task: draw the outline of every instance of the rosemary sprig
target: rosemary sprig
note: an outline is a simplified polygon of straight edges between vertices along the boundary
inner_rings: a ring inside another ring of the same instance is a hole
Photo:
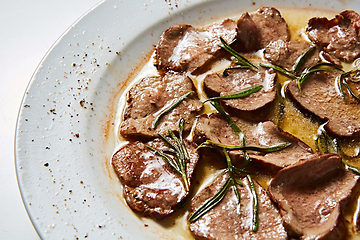
[[[328,69],[315,68],[311,68],[309,69],[305,69],[303,73],[302,73],[300,77],[296,78],[296,81],[299,89],[301,92],[301,86],[307,77],[312,73],[327,72],[332,72]]]
[[[259,205],[257,193],[255,187],[255,185],[253,181],[251,176],[249,175],[247,175],[247,178],[249,182],[249,184],[251,191],[253,206],[252,223],[252,228],[253,232],[257,232],[258,230],[259,224],[258,215],[259,209]]]
[[[153,128],[155,129],[159,124],[162,117],[167,113],[168,113],[177,107],[180,103],[184,101],[184,99],[193,93],[195,92],[191,91],[182,96],[172,105],[168,108],[161,112],[156,118],[153,123]]]
[[[219,45],[219,47],[225,50],[235,57],[237,61],[236,64],[240,65],[241,66],[245,66],[245,67],[250,69],[253,68],[259,71],[259,68],[243,56],[230,47],[225,40],[221,37],[220,36],[220,40],[223,45]]]
[[[266,68],[271,68],[287,76],[292,79],[296,80],[299,89],[301,92],[301,86],[302,84],[305,80],[311,73],[322,72],[332,72],[328,69],[318,68],[313,68],[305,69],[299,77],[278,66],[260,63],[259,65]],[[320,64],[323,65],[325,64]],[[317,64],[316,66],[318,66]]]
[[[232,164],[230,157],[225,149],[223,147],[223,151],[226,158],[229,174],[230,180],[231,178],[231,183],[238,201],[237,204],[237,212],[240,213],[240,208],[241,200],[240,196],[237,186],[238,183],[240,186],[244,186],[243,185],[241,182],[237,181],[234,174],[235,174],[233,165]]]
[[[198,209],[192,214],[188,220],[191,223],[196,221],[197,220],[213,208],[219,203],[222,201],[226,194],[228,190],[231,186],[231,180],[229,176],[226,181],[222,187],[220,189],[213,197],[208,200]]]
[[[343,81],[343,82],[347,89],[349,93],[352,97],[358,101],[360,101],[360,98],[354,94],[354,93],[350,88],[346,81]]]
[[[227,193],[231,186],[234,190],[235,194],[237,198],[237,212],[240,213],[240,207],[241,201],[240,194],[238,190],[237,185],[243,186],[243,185],[239,180],[235,178],[235,174],[238,174],[235,169],[236,169],[232,164],[231,160],[226,150],[224,148],[223,151],[225,155],[227,163],[229,176],[226,181],[225,183],[213,197],[208,200],[196,211],[192,214],[188,220],[190,223],[194,222],[212,209],[218,204],[220,203]]]
[[[165,138],[162,134],[158,134],[161,139],[172,149],[168,150],[165,150],[161,152],[151,147],[146,145],[146,147],[155,152],[155,153],[163,158],[165,162],[166,162],[175,170],[181,175],[185,186],[186,191],[189,191],[189,184],[186,172],[186,167],[188,159],[189,161],[189,156],[186,149],[183,139],[182,135],[183,130],[184,120],[182,117],[179,122],[179,135],[180,139],[176,137],[176,136],[171,129],[168,130],[170,136],[175,143],[174,145],[166,136]],[[164,153],[166,152],[170,152],[175,154],[174,159],[173,161],[169,156]]]
[[[251,146],[235,145],[223,144],[211,141],[212,140],[206,140],[206,141],[199,145],[198,148],[206,147],[210,147],[215,146],[224,148],[229,151],[242,150],[244,151],[248,150],[260,152],[265,153],[270,153],[282,150],[290,146],[292,144],[290,143],[283,143],[268,147],[262,148],[264,147]]]
[[[297,79],[297,76],[282,68],[278,66],[269,64],[260,63],[259,65],[262,67],[269,68],[271,68],[283,74],[284,75],[285,75],[292,79]]]
[[[350,156],[344,153],[341,149],[336,138],[331,138],[327,133],[324,127],[328,122],[327,122],[323,124],[318,128],[316,139],[315,137],[315,139],[316,151],[321,153],[324,154],[331,152],[339,154],[348,158],[352,158],[360,156],[360,152],[359,148],[358,151],[356,155],[352,156]],[[349,164],[343,159],[342,160],[342,161],[346,167],[348,169],[354,172],[355,174],[360,175],[360,169],[357,168]],[[320,142],[321,149],[320,149],[318,141],[319,142]],[[328,147],[330,146],[331,148]]]
[[[263,87],[263,85],[259,85],[250,88],[238,93],[234,94],[221,96],[215,97],[210,98],[204,101],[203,103],[210,101],[219,100],[229,99],[233,99],[242,98],[251,95],[253,93],[260,91]]]

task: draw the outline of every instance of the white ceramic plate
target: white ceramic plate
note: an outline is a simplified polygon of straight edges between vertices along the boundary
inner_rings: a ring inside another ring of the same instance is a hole
[[[114,123],[118,99],[135,69],[140,66],[148,56],[162,32],[175,23],[185,23],[197,25],[214,22],[227,16],[239,15],[246,10],[253,11],[261,6],[327,8],[339,12],[345,9],[352,9],[360,11],[360,3],[353,1],[331,1],[317,0],[292,2],[284,0],[260,1],[236,0],[209,1],[201,0],[172,0],[158,1],[142,0],[130,1],[109,0],[100,4],[85,15],[68,30],[53,46],[40,64],[30,82],[22,103],[19,115],[16,136],[16,164],[18,180],[25,205],[32,221],[41,238],[46,239],[72,239],[76,238],[111,239],[182,239],[177,233],[163,233],[157,224],[134,215],[122,200],[121,186],[110,165],[110,159],[115,147]]]

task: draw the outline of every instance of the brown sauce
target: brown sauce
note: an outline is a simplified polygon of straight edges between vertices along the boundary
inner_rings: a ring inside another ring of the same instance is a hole
[[[290,100],[286,98],[284,102],[285,108],[284,117],[280,125],[281,129],[294,135],[306,143],[315,151],[315,145],[314,138],[321,123],[313,117],[304,115],[300,110],[298,110]],[[160,231],[163,238],[168,239],[194,239],[189,229],[187,220],[188,216],[188,210],[191,204],[189,199],[185,206],[179,211],[172,216],[161,221],[155,221],[146,218],[142,218],[143,223],[149,225],[150,230],[156,232]],[[309,9],[301,9],[280,8],[278,9],[288,24],[291,35],[291,40],[304,41],[304,31],[309,18],[317,16],[332,18],[337,12]],[[193,188],[192,197],[201,189],[212,182],[212,180],[227,166],[221,162],[217,161],[205,156],[200,162],[195,173],[194,190]],[[346,212],[346,217],[351,235],[349,239],[356,239],[360,238],[360,234],[355,233],[352,220],[353,216],[356,211],[358,199],[360,195],[360,187],[358,187],[357,194],[354,195],[350,204]],[[122,94],[117,112],[115,134],[118,149],[128,142],[117,132],[122,118],[122,114],[126,99],[126,94]],[[151,57],[149,61],[144,67],[136,76],[126,91],[144,77],[158,75],[153,65],[153,58]],[[344,139],[340,141],[341,146],[343,151],[349,155],[353,155],[360,143],[360,138],[352,139]],[[202,81],[209,72],[193,76],[194,82],[198,90],[199,97],[202,102],[207,98],[205,94],[202,90]],[[226,60],[220,60],[209,66],[211,72],[221,71],[231,63]],[[254,178],[266,189],[272,176],[257,173]],[[268,118],[276,124],[278,120],[278,106],[277,101],[273,106]],[[350,164],[360,168],[360,157],[347,159]],[[282,85],[290,79],[278,74],[277,82]],[[202,113],[216,112],[206,105]],[[242,13],[229,18],[236,20],[240,17]],[[344,69],[347,70],[352,66],[349,64],[344,64]],[[246,56],[251,58],[256,56]]]

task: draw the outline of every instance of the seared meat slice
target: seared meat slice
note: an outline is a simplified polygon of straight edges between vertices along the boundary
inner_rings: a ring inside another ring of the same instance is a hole
[[[286,41],[290,40],[290,36],[287,24],[282,17],[280,13],[276,8],[268,7],[263,7],[254,12],[250,14],[250,20],[246,13],[239,19],[237,23],[238,27],[238,38],[240,41],[239,45],[243,44],[246,51],[257,50],[261,48],[265,48],[270,42],[275,41],[280,39]]]
[[[337,15],[333,19],[329,20],[326,18],[320,18],[316,17],[310,19],[307,28],[309,39],[324,49],[325,52],[332,54],[340,60],[349,62],[354,60],[360,56],[360,37],[359,33],[360,23],[360,15],[353,11],[345,11]]]
[[[237,116],[244,117],[251,120],[264,120],[268,111],[276,96],[276,90],[275,85],[276,73],[271,69],[267,69],[261,68],[261,72],[247,69],[232,69],[228,71],[228,75],[226,76],[222,73],[213,73],[206,76],[203,82],[204,90],[209,97],[228,95],[237,93],[259,85],[265,86],[261,90],[246,97],[242,98],[226,100],[220,100],[220,104],[229,112]]]
[[[255,51],[259,49],[261,44],[261,38],[260,31],[248,13],[246,11],[240,18],[237,22],[237,40],[238,50],[242,52],[246,52]]]
[[[308,158],[312,156],[312,150],[306,144],[290,134],[282,131],[275,125],[269,121],[257,123],[250,122],[239,118],[231,117],[243,132],[246,138],[247,146],[268,147],[283,143],[291,143],[290,146],[280,151],[271,153],[263,153],[251,151],[247,151],[251,159],[253,159],[252,163],[257,166],[258,169],[273,173],[286,166],[288,166],[299,161],[299,159]],[[201,115],[197,120],[194,131],[194,141],[199,144],[205,140],[209,140],[223,144],[238,145],[242,145],[242,143],[231,128],[229,124],[223,118],[220,114],[213,114],[209,115]],[[243,156],[241,151],[230,151],[229,155],[235,160]]]
[[[347,104],[339,94],[336,83],[336,78],[339,74],[325,72],[319,73],[311,74],[304,82],[301,87],[301,93],[299,90],[295,80],[288,85],[287,90],[291,98],[295,100],[301,107],[311,112],[323,120],[328,120],[329,122],[325,127],[328,132],[335,136],[346,137],[357,135],[360,133],[360,104],[354,99],[348,96],[347,96]],[[349,82],[350,87],[352,88],[355,94],[360,95],[360,83],[355,83]],[[344,94],[346,94],[345,87],[344,85]]]
[[[227,18],[223,23],[213,25],[202,30],[194,28],[190,25],[176,25],[171,27],[163,33],[156,48],[156,58],[158,69],[163,71],[172,70],[182,72],[192,72],[209,62],[220,49],[219,44],[221,44],[220,37],[221,37],[229,44],[234,43],[236,36],[236,22]]]
[[[359,178],[357,175],[346,169],[340,156],[335,154],[329,154],[316,157],[308,160],[304,160],[281,170],[272,180],[269,187],[269,192],[272,199],[277,203],[284,221],[285,227],[290,235],[302,239],[345,239],[347,232],[346,226],[343,221],[342,210],[347,203],[351,193]]]
[[[136,141],[123,147],[112,156],[112,164],[120,180],[124,185],[123,191],[127,203],[132,209],[139,212],[143,212],[145,216],[149,216],[153,218],[160,219],[171,214],[188,195],[181,175],[177,172],[167,163],[162,158],[146,147],[144,143]],[[199,158],[195,150],[196,144],[184,140],[190,159],[187,163],[186,172],[189,182],[191,186],[193,172]],[[168,148],[161,139],[156,139],[145,144],[160,151]]]
[[[237,198],[232,188],[230,188],[225,197],[220,203],[196,221],[190,224],[190,229],[197,239],[227,240],[234,239],[250,239],[254,240],[263,239],[287,239],[287,235],[282,224],[281,216],[278,211],[274,206],[266,192],[257,182],[254,182],[259,201],[259,228],[257,232],[252,232],[252,197],[250,188],[247,178],[238,179],[243,183],[243,187],[238,186],[241,199],[240,212],[237,211]],[[191,209],[191,213],[195,212],[206,201],[215,195],[226,181],[227,175],[223,175],[217,179],[209,186],[203,190],[193,198]]]
[[[168,135],[168,129],[178,133],[178,124],[181,117],[186,120],[185,131],[189,130],[194,120],[196,115],[201,111],[202,105],[197,96],[196,92],[187,97],[183,102],[170,112],[163,116],[159,125],[154,130],[153,124],[157,116],[163,111],[179,100],[182,96],[191,91],[196,91],[193,83],[189,78],[182,74],[173,72],[167,72],[163,78],[159,77],[146,77],[129,91],[129,95],[126,108],[124,114],[124,120],[121,124],[120,133],[125,137],[144,139],[155,138],[157,134]]]
[[[278,40],[270,43],[264,50],[264,57],[273,64],[281,67],[288,71],[293,72],[294,65],[295,65],[299,57],[301,57],[306,51],[312,47],[310,43],[307,42],[293,41],[286,42],[282,40]],[[305,69],[315,65],[321,61],[321,59],[319,56],[320,50],[317,48],[311,52],[311,55],[308,55],[305,63],[300,71],[301,73]]]

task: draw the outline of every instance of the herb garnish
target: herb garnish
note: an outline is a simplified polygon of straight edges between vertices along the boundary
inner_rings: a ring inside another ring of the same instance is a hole
[[[215,97],[210,98],[204,101],[203,103],[210,101],[217,100],[229,99],[233,99],[242,98],[248,96],[253,93],[260,91],[263,87],[263,85],[259,85],[250,88],[238,93],[234,94],[221,96]]]
[[[251,191],[253,205],[252,228],[253,232],[256,232],[258,229],[259,225],[258,216],[259,206],[257,193],[255,187],[255,185],[253,181],[251,176],[249,175],[247,175],[247,178],[249,182],[249,184]]]
[[[190,223],[194,222],[213,208],[219,203],[222,201],[231,185],[231,181],[228,177],[225,183],[220,189],[212,198],[208,200],[196,211],[192,214],[188,220]]]
[[[233,145],[223,144],[211,141],[212,140],[206,140],[206,141],[201,144],[200,144],[198,148],[216,146],[221,147],[229,151],[242,150],[248,150],[260,152],[265,153],[270,153],[282,150],[290,146],[292,144],[290,143],[283,143],[279,144],[269,147],[264,148],[262,147],[237,145]]]
[[[167,113],[171,111],[177,107],[180,103],[184,101],[184,99],[190,95],[191,94],[195,92],[191,91],[187,93],[180,97],[178,101],[177,101],[172,105],[168,108],[163,111],[158,115],[153,123],[153,128],[155,129],[159,124],[162,117]]]
[[[250,160],[250,159],[244,148],[243,152],[245,160],[244,165],[241,169],[234,167],[232,163],[229,155],[225,148],[222,148],[224,154],[226,159],[228,170],[229,176],[224,185],[220,189],[212,198],[208,200],[196,211],[192,215],[189,219],[189,222],[194,222],[203,215],[209,211],[219,203],[220,203],[227,193],[231,186],[234,190],[235,194],[237,198],[237,213],[240,213],[240,208],[241,200],[237,185],[244,186],[237,178],[236,180],[235,174],[243,174],[246,172],[244,171]],[[241,139],[243,144],[242,147],[246,147],[246,140],[244,134],[231,118],[229,117],[217,102],[212,101],[211,103],[226,120],[229,124],[237,136]],[[258,228],[258,203],[257,196],[253,197],[253,207],[254,207],[253,211],[252,230],[255,232]],[[256,191],[251,190],[252,195],[256,195]],[[252,184],[249,182],[250,186]]]
[[[300,76],[297,76],[278,66],[260,63],[259,65],[266,68],[271,68],[287,76],[292,79],[295,79],[297,83],[299,89],[301,92],[301,86],[302,84],[305,80],[311,73],[322,72],[331,72],[331,70],[323,68],[317,68],[323,65],[329,65],[324,63],[318,64],[306,69],[302,72]]]
[[[293,71],[296,76],[305,63],[306,59],[316,48],[317,47],[313,46],[311,47],[302,55],[298,58],[294,66],[293,67]]]
[[[324,127],[329,122],[327,122],[319,126],[317,131],[317,135],[315,139],[316,152],[320,152],[322,154],[332,153],[336,153],[346,157],[349,158],[354,158],[359,156],[360,154],[360,150],[359,148],[356,154],[356,155],[351,156],[346,154],[342,151],[336,138],[331,138],[326,131]],[[342,161],[346,167],[348,169],[352,171],[356,174],[360,175],[360,169],[357,168],[349,164],[343,159],[342,160]]]
[[[322,72],[332,72],[328,69],[324,68],[320,68],[318,67],[324,66],[328,66],[336,68],[334,65],[327,63],[320,63],[313,66],[309,68],[304,69],[300,75],[299,72],[301,68],[302,68],[305,63],[306,59],[312,52],[315,48],[316,47],[310,47],[304,54],[300,56],[294,65],[293,69],[294,73],[294,74],[278,66],[274,65],[260,63],[259,65],[266,68],[271,68],[287,76],[292,79],[295,79],[297,83],[299,89],[301,92],[301,86],[302,84],[305,80],[311,73]]]
[[[358,82],[360,81],[359,78],[360,70],[358,69],[354,69],[347,72],[343,73],[339,76],[338,76],[336,80],[338,89],[339,89],[341,97],[344,99],[345,103],[347,103],[342,86],[342,84],[344,84],[347,90],[350,95],[351,96],[358,101],[360,101],[360,98],[352,91],[347,82],[347,80],[353,81],[354,82]],[[358,78],[358,80],[354,81],[353,78]]]
[[[284,98],[282,94],[281,95],[282,85],[279,83],[278,82],[277,94],[279,102],[278,105],[279,103],[279,113],[278,118],[277,125],[279,128],[281,124],[285,114],[285,109]]]
[[[175,143],[174,145],[168,138],[167,138],[160,134],[158,134],[161,138],[172,150],[168,150],[166,151],[172,153],[176,156],[173,156],[174,161],[169,155],[164,153],[165,151],[161,152],[147,145],[146,146],[146,147],[155,152],[156,155],[158,155],[163,158],[165,162],[166,162],[175,170],[181,175],[185,186],[186,191],[189,191],[189,185],[187,176],[186,171],[186,165],[189,158],[182,136],[183,131],[184,127],[184,120],[182,117],[179,122],[179,138],[176,137],[176,136],[170,128],[168,131],[170,136]]]
[[[235,57],[237,61],[235,63],[239,65],[241,66],[239,67],[234,67],[236,68],[240,68],[251,69],[253,68],[259,71],[259,68],[239,53],[232,49],[222,37],[220,37],[221,43],[224,45],[219,45],[219,47],[225,50]],[[225,69],[224,74],[226,77],[227,75],[227,71],[233,68],[227,68],[229,69]]]

